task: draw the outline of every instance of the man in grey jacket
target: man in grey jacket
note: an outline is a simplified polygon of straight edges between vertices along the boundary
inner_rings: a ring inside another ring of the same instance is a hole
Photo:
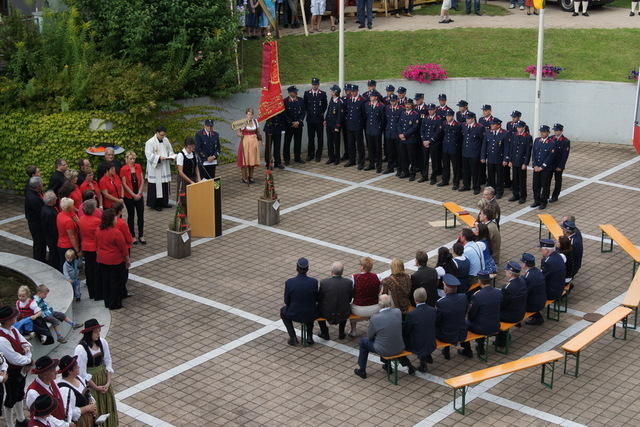
[[[359,368],[354,369],[354,373],[364,379],[367,377],[366,370],[367,359],[370,352],[374,352],[382,356],[389,356],[396,355],[402,352],[405,348],[402,336],[402,315],[399,309],[392,308],[391,296],[384,294],[379,296],[379,305],[381,309],[379,313],[374,314],[369,321],[368,337],[360,340],[360,349],[358,361]],[[389,368],[388,363],[384,363],[383,368],[388,371]],[[400,360],[401,364],[406,364],[408,360]]]
[[[320,281],[318,298],[318,309],[320,317],[327,320],[318,322],[321,332],[319,337],[326,340],[330,340],[327,324],[339,324],[339,339],[343,339],[346,337],[345,330],[346,323],[351,312],[351,307],[350,303],[353,297],[353,283],[348,279],[342,277],[344,267],[341,262],[333,262],[331,272],[332,277],[324,279]]]

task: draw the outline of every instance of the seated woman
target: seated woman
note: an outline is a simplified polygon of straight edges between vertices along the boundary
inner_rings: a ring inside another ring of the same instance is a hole
[[[79,367],[77,361],[78,356],[73,356],[65,355],[60,360],[58,364],[58,372],[63,377],[55,383],[57,383],[63,401],[68,402],[65,409],[71,412],[71,419],[76,427],[94,427],[94,417],[97,411],[95,400],[90,394],[86,380],[79,375]]]
[[[439,289],[443,289],[442,277],[447,273],[452,275],[457,276],[458,270],[457,264],[453,261],[453,256],[448,248],[443,246],[438,249],[438,256],[436,264],[436,271],[438,274],[439,281],[438,286]]]
[[[489,230],[486,224],[478,223],[477,222],[475,230],[477,237],[476,241],[483,249],[484,269],[488,270],[493,274],[497,274],[497,267],[494,260],[492,256],[492,250]]]
[[[406,314],[412,308],[411,304],[410,295],[412,288],[411,276],[405,273],[404,264],[400,259],[395,258],[390,262],[391,273],[388,277],[382,280],[382,294],[387,294],[391,296],[392,302],[392,306],[400,309],[403,314]]]
[[[351,306],[352,315],[368,318],[379,311],[378,298],[381,286],[379,278],[376,274],[371,272],[373,265],[373,261],[370,257],[365,257],[360,259],[360,273],[353,274],[354,290],[354,297]],[[351,330],[349,334],[350,337],[356,337],[357,320],[351,319],[350,322]]]
[[[573,252],[572,248],[571,241],[567,236],[560,236],[557,245],[557,249],[560,254],[564,259],[566,272],[565,275],[565,283],[570,283],[572,280],[574,275],[573,258]]]

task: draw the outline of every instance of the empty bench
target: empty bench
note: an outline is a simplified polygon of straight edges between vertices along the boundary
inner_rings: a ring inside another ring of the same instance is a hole
[[[614,241],[633,259],[633,271],[632,275],[635,275],[637,265],[640,263],[640,250],[625,236],[611,224],[598,225],[601,230],[601,252],[613,252],[613,243]],[[605,249],[605,234],[609,236],[610,240],[610,244],[609,249]]]
[[[556,361],[562,358],[562,354],[554,350],[552,350],[495,366],[444,380],[445,384],[453,388],[454,394],[453,406],[455,411],[463,415],[465,414],[466,392],[468,387],[493,378],[527,369],[533,367],[542,366],[541,383],[551,389],[553,385],[554,370]],[[460,407],[457,407],[457,395],[459,391],[463,402]],[[550,374],[550,379],[546,381],[547,374]]]
[[[475,227],[476,220],[473,216],[468,213],[461,214],[461,212],[467,212],[460,207],[457,203],[453,202],[444,202],[443,205],[445,209],[445,228],[456,228],[456,218],[459,218],[461,222],[465,224],[470,227]],[[449,212],[453,213],[453,225],[451,226],[448,225],[448,220]]]
[[[634,276],[634,278],[627,291],[624,299],[622,303],[623,306],[628,307],[634,310],[634,317],[633,326],[628,326],[628,328],[633,329],[637,329],[637,323],[638,307],[640,304],[640,269]]]
[[[543,238],[542,237],[542,230],[544,225],[548,231],[548,236],[549,238],[553,237],[556,241],[564,234],[562,229],[555,219],[549,214],[538,214],[539,224],[539,239]]]
[[[569,374],[577,377],[579,373],[580,352],[588,345],[599,337],[612,327],[612,336],[617,339],[616,332],[617,323],[622,321],[624,331],[622,339],[626,339],[627,333],[627,317],[632,312],[631,308],[619,306],[611,311],[561,346],[565,353],[564,360],[564,373],[567,374],[567,362],[570,355],[575,358],[575,366],[573,372]]]

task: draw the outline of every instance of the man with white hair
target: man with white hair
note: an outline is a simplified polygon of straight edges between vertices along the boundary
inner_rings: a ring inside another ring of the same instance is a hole
[[[40,213],[43,205],[42,180],[39,176],[34,176],[29,179],[28,185],[28,189],[25,196],[25,215],[30,233],[32,237],[33,257],[36,261],[46,262],[46,244],[42,222]]]
[[[351,312],[351,307],[350,303],[353,297],[353,285],[351,280],[342,277],[344,267],[342,262],[333,262],[331,270],[331,277],[321,280],[319,285],[318,304],[318,309],[320,317],[327,320],[318,322],[321,332],[319,337],[326,340],[330,339],[327,324],[339,324],[339,339],[343,339],[346,337],[345,330],[346,323]]]
[[[560,253],[555,250],[555,242],[551,239],[540,239],[540,251],[542,255],[541,265],[541,269],[545,279],[546,296],[548,300],[558,300],[562,295],[565,284],[565,279],[566,271],[565,262]],[[538,322],[543,318],[540,311],[530,318],[533,322]]]

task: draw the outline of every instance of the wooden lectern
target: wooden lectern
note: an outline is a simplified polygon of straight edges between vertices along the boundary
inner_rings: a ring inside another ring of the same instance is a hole
[[[221,190],[220,187],[220,177],[204,180],[194,184],[187,185],[186,189],[187,211],[187,218],[191,231],[191,237],[216,237],[222,234]]]

